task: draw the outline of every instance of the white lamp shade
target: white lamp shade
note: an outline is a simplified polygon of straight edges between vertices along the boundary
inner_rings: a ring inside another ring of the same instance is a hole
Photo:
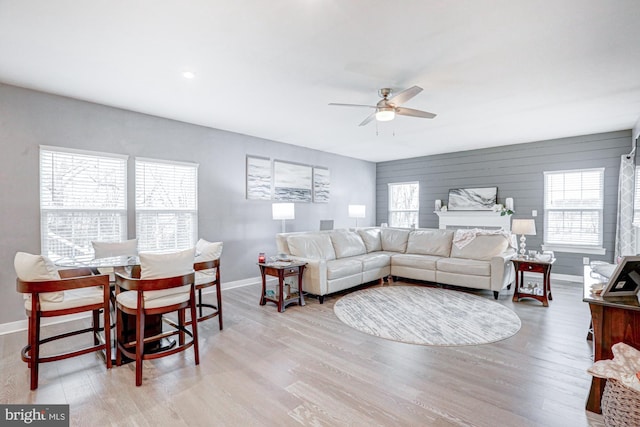
[[[535,221],[532,219],[514,219],[512,223],[512,230],[511,228],[512,233],[520,235],[535,235],[536,233]]]
[[[272,216],[273,220],[284,220],[295,219],[295,207],[294,203],[272,203]]]
[[[348,216],[351,218],[365,218],[366,206],[364,205],[348,205]]]

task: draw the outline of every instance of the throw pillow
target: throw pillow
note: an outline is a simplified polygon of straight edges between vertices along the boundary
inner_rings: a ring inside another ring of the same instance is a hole
[[[140,279],[153,279],[173,277],[187,274],[193,272],[193,267],[195,255],[195,248],[191,248],[183,251],[172,253],[140,253]],[[145,291],[144,296],[145,300],[149,300],[190,291],[190,285],[177,287],[168,289],[153,291]]]
[[[220,258],[223,248],[223,242],[210,242],[206,240],[201,238],[197,243],[195,249],[195,262],[199,262],[215,260]]]
[[[104,258],[118,256],[134,256],[138,254],[138,239],[131,239],[120,242],[91,241],[94,251],[94,258]]]
[[[34,281],[59,280],[60,277],[54,264],[48,257],[41,255],[35,255],[22,252],[18,252],[15,256],[14,261],[14,267],[16,274],[20,280],[27,281]],[[64,292],[56,292],[40,293],[40,301],[57,302],[63,302],[64,298]],[[30,298],[30,295],[25,295],[25,299]]]

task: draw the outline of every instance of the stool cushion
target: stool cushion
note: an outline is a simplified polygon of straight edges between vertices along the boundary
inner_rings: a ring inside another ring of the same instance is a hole
[[[77,307],[103,303],[103,289],[100,287],[89,287],[87,288],[81,288],[65,291],[63,300],[59,302],[53,302],[41,299],[40,302],[41,311],[50,311],[68,309]],[[31,301],[25,301],[25,309],[30,310],[31,308]]]
[[[189,286],[174,288],[177,289],[187,288],[186,292],[170,294],[149,299],[146,294],[150,293],[150,291],[145,292],[144,299],[144,307],[148,309],[168,306],[188,301],[190,297],[189,292]],[[137,309],[137,291],[126,291],[118,294],[116,298],[117,302],[123,306],[132,309]],[[163,291],[151,291],[154,292],[165,292]]]

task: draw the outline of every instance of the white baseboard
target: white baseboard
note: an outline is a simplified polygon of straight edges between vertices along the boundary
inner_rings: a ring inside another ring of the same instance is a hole
[[[27,319],[0,324],[0,335],[3,335],[16,332],[26,331],[28,328],[28,323]],[[64,316],[60,316],[55,318],[43,318],[41,322],[41,326],[45,326],[67,322],[90,317],[91,313],[82,313]],[[236,288],[253,285],[261,283],[261,277],[255,277],[236,281],[223,283],[221,287],[221,291]],[[204,290],[202,294],[208,294],[215,291],[215,288],[211,287]]]

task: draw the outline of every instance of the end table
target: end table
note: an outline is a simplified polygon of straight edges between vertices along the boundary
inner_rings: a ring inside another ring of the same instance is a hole
[[[276,302],[279,312],[284,312],[287,305],[296,302],[301,306],[305,305],[303,293],[302,280],[303,273],[306,263],[304,262],[287,262],[277,261],[268,263],[258,263],[262,278],[262,289],[260,301],[260,305],[265,305],[267,301]],[[298,276],[298,293],[284,297],[284,277]],[[274,296],[266,296],[266,275],[278,277],[278,294]]]
[[[515,289],[514,291],[513,302],[517,302],[522,298],[532,298],[541,301],[544,307],[548,307],[549,303],[549,300],[553,300],[550,285],[550,274],[552,265],[555,261],[555,258],[547,262],[533,259],[514,258],[512,261],[514,265],[516,273]],[[524,272],[530,272],[541,273],[543,276],[543,291],[542,295],[536,295],[532,293],[523,292],[523,284]]]

